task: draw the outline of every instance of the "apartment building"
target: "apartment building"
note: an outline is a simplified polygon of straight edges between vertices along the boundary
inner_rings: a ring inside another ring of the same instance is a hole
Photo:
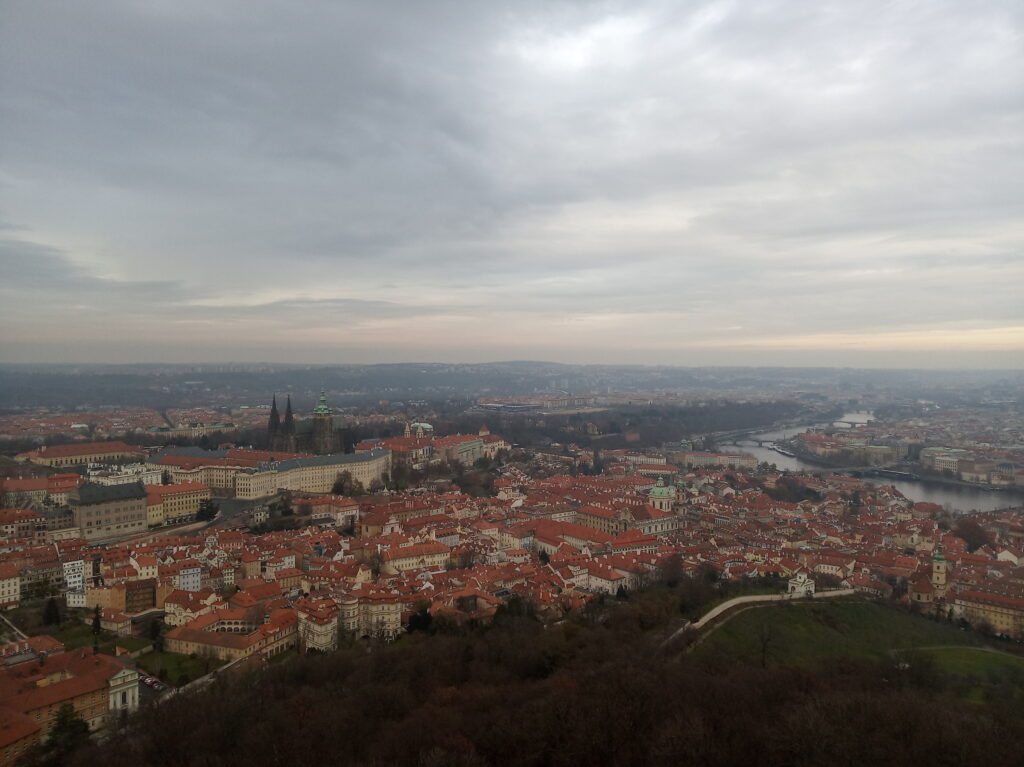
[[[171,485],[146,485],[147,523],[149,527],[192,521],[203,504],[211,499],[212,494],[210,488],[200,483],[188,482]]]

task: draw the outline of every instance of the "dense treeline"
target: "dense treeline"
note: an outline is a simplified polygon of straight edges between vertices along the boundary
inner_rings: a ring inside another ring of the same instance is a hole
[[[792,420],[808,410],[796,402],[784,400],[769,402],[736,402],[723,400],[704,406],[631,406],[577,414],[501,416],[479,413],[437,419],[435,426],[442,433],[475,433],[481,424],[486,424],[492,431],[519,445],[542,445],[556,442],[610,449],[625,447],[660,446],[664,442],[706,433],[768,427],[779,421]],[[591,425],[596,428],[596,434],[587,429]]]
[[[754,430],[767,427],[779,421],[791,420],[804,414],[816,420],[828,417],[788,400],[751,403],[722,400],[703,406],[635,406],[568,414],[520,414],[512,416],[489,413],[463,413],[469,402],[446,408],[435,402],[436,413],[430,418],[437,434],[476,434],[482,424],[511,442],[523,446],[544,446],[555,442],[609,449],[647,446],[660,447],[662,443],[699,434],[744,429]],[[369,424],[351,428],[349,437],[354,444],[360,440],[401,436],[404,430],[403,422]]]
[[[362,765],[690,765],[932,765],[1016,763],[1024,727],[1021,690],[1002,691],[1000,698],[962,703],[945,690],[942,677],[925,663],[902,670],[892,664],[838,659],[821,670],[766,669],[716,655],[698,662],[675,646],[663,647],[663,632],[646,630],[635,608],[628,603],[620,610],[591,609],[546,629],[518,604],[502,610],[491,628],[432,627],[436,633],[413,633],[393,646],[350,646],[330,655],[304,657],[253,675],[221,680],[203,692],[172,698],[142,712],[102,744],[91,743],[62,760],[62,764],[131,767],[138,765],[331,764]]]
[[[706,407],[626,407],[581,414],[501,416],[482,413],[465,414],[471,402],[435,403],[437,413],[430,417],[438,434],[475,434],[482,424],[516,444],[531,446],[573,442],[579,445],[610,449],[622,447],[659,446],[664,442],[709,432],[764,428],[783,420],[791,420],[806,412],[815,419],[824,417],[819,413],[812,414],[796,403],[789,401],[757,403],[716,402]],[[196,438],[177,437],[169,439],[164,435],[146,432],[118,435],[115,439],[138,445],[150,445],[159,442],[172,446],[195,446],[209,450],[224,442],[264,449],[269,447],[266,427],[261,425],[211,434]],[[374,423],[337,429],[338,445],[345,452],[351,452],[361,440],[403,436],[405,422],[397,421],[388,423]],[[39,442],[31,437],[5,441],[4,452],[13,453],[38,447]],[[47,445],[64,444],[74,441],[71,435],[52,435],[42,442]],[[303,429],[299,435],[298,450],[312,450],[308,431]],[[586,433],[589,425],[597,427],[597,434]],[[102,441],[104,436],[89,434],[89,438]]]
[[[805,486],[797,477],[783,477],[776,482],[774,487],[763,487],[763,492],[774,500],[792,503],[797,503],[807,500],[817,501],[821,500],[821,494],[813,489]]]

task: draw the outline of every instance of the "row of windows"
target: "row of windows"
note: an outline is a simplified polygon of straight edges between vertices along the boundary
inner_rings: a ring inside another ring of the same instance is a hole
[[[144,512],[140,509],[121,510],[117,515],[110,512],[99,513],[85,512],[82,517],[87,520],[92,519],[112,521],[121,521],[130,520],[137,517]]]
[[[30,736],[28,739],[23,741],[4,751],[4,760],[9,762],[9,757],[19,755],[33,746],[38,740],[38,736]]]
[[[138,521],[122,524],[113,524],[110,520],[102,523],[97,522],[95,526],[96,530],[103,529],[128,529],[142,527],[144,523],[143,521]],[[87,528],[93,528],[93,522],[87,522],[85,526]]]

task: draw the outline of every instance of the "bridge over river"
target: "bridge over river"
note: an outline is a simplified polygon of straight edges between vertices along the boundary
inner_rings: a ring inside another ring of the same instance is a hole
[[[795,455],[777,452],[774,446],[810,428],[826,425],[822,423],[776,426],[773,430],[735,430],[708,435],[715,440],[720,450],[728,451],[733,449],[753,455],[758,461],[773,464],[780,470],[803,472],[821,476],[837,473],[858,473],[865,476],[865,481],[893,486],[909,499],[939,504],[955,512],[991,511],[1024,505],[1024,490],[1012,489],[995,492],[981,487],[957,483],[949,483],[930,478],[913,478],[905,465],[866,466],[834,468],[811,463]],[[828,423],[864,423],[872,416],[868,413],[848,413]],[[874,472],[899,472],[906,471],[907,476],[896,475],[876,477]]]

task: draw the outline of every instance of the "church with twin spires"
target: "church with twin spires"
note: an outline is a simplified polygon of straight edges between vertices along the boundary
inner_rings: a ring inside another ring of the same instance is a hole
[[[323,455],[336,453],[338,449],[337,438],[335,430],[332,411],[327,402],[324,389],[321,389],[319,398],[314,408],[311,421],[312,428],[308,435],[308,447],[314,453]],[[287,395],[284,419],[281,418],[274,394],[268,424],[267,444],[270,450],[280,452],[297,452],[299,441],[290,395]]]

